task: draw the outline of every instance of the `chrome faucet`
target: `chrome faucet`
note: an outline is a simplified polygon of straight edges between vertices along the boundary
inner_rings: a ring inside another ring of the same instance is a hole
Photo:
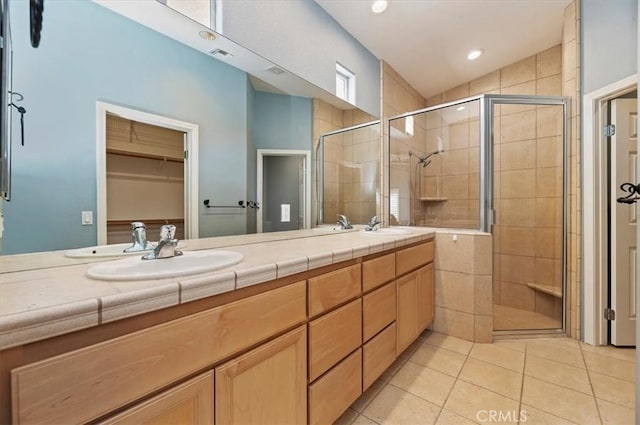
[[[350,229],[354,228],[353,227],[350,223],[348,219],[345,215],[338,214],[337,216],[338,218],[337,224],[339,224],[343,230]]]
[[[178,251],[177,249],[178,240],[174,238],[176,227],[175,225],[162,225],[160,231],[160,239],[156,247],[150,252],[142,257],[143,260],[148,260],[168,258],[183,255],[182,251]]]
[[[366,226],[364,230],[367,231],[373,231],[377,230],[376,227],[377,226],[381,224],[381,221],[379,221],[377,216],[373,216],[370,220],[368,224]]]
[[[147,241],[146,236],[146,225],[142,222],[136,222],[131,222],[132,237],[133,241],[131,246],[124,249],[123,252],[127,253],[132,252],[145,251],[155,248],[152,244]]]

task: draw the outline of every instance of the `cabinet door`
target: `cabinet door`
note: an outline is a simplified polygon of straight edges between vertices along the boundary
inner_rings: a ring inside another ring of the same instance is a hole
[[[286,334],[216,368],[215,375],[215,418],[218,425],[232,424],[255,425],[274,424],[304,424],[307,418],[306,340],[306,326],[302,326]]]
[[[431,263],[419,270],[417,302],[418,302],[418,334],[429,326],[433,320],[434,316],[434,276],[433,263]]]
[[[403,352],[414,340],[417,336],[418,332],[417,326],[418,322],[417,300],[418,294],[418,283],[419,275],[417,270],[397,280],[397,355]]]
[[[101,423],[103,425],[134,425],[138,424],[153,425],[169,425],[173,424],[190,425],[213,424],[213,372],[209,372],[167,391],[147,401],[125,411]]]

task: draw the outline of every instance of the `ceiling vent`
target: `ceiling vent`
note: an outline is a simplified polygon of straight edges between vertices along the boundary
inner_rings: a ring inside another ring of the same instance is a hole
[[[276,66],[272,66],[272,67],[265,69],[268,71],[274,74],[279,75],[285,73],[286,71]]]
[[[224,50],[220,49],[215,49],[209,52],[214,56],[222,58],[228,58],[233,56],[232,54]]]

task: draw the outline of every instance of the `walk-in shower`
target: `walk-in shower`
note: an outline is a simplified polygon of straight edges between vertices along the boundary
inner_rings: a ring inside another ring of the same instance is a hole
[[[567,101],[565,97],[505,95],[480,95],[403,114],[388,120],[389,148],[389,221],[396,224],[446,228],[475,229],[493,234],[493,265],[493,327],[495,331],[514,331],[563,330],[565,322],[567,221],[567,144]]]

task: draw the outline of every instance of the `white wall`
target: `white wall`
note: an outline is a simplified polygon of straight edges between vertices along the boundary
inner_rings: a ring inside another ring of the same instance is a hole
[[[337,61],[356,74],[356,106],[374,116],[378,116],[380,112],[380,72],[378,59],[343,28],[317,4],[312,0],[285,0],[251,1],[232,0],[222,2],[222,32],[225,36],[329,92],[335,94],[335,66]]]

